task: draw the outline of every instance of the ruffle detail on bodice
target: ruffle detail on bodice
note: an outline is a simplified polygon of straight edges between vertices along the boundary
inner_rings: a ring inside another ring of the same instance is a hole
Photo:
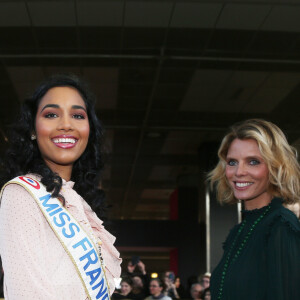
[[[119,278],[121,273],[121,269],[120,265],[122,261],[120,258],[120,255],[116,248],[114,247],[115,237],[112,235],[104,228],[103,223],[92,210],[90,206],[69,186],[63,184],[63,193],[68,192],[75,194],[77,194],[72,197],[65,197],[66,201],[66,207],[73,216],[88,232],[91,230],[95,238],[101,240],[101,253],[104,260],[106,271],[107,279],[109,283],[111,290],[114,290],[115,284],[113,278]],[[67,200],[71,198],[71,201]],[[66,190],[70,189],[70,191]]]
[[[105,263],[107,267],[113,276],[117,278],[120,277],[121,272],[121,268],[120,266],[121,262],[120,255],[116,248],[113,245],[116,239],[113,235],[108,232],[103,225],[103,221],[99,219],[94,211],[93,212],[91,208],[84,200],[83,204],[84,210],[90,224],[92,228],[93,232],[96,237],[101,239],[103,245],[102,247],[104,251],[102,252]]]
[[[71,181],[67,181],[63,179],[62,178],[63,186],[68,187],[72,189],[74,186],[75,182]]]

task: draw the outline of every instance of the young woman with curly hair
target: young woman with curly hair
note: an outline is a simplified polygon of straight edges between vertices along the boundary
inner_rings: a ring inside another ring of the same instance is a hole
[[[99,187],[99,177],[103,167],[102,137],[104,132],[94,110],[94,97],[85,84],[74,75],[55,75],[39,85],[31,97],[23,102],[19,119],[12,127],[7,153],[1,168],[0,184],[2,188],[0,212],[0,253],[3,261],[5,298],[10,300],[19,299],[101,299],[109,296],[114,290],[114,278],[120,275],[120,255],[113,245],[115,238],[105,230],[98,216],[102,217],[104,206],[104,193]],[[36,190],[43,192],[43,196],[37,194]]]
[[[217,197],[221,204],[230,204],[242,201],[244,206],[243,215],[243,221],[232,229],[224,244],[224,255],[212,274],[210,287],[212,299],[233,300],[268,300],[300,299],[300,228],[299,221],[294,213],[283,206],[283,204],[299,203],[300,197],[300,169],[294,149],[289,145],[283,132],[273,123],[259,119],[250,119],[232,126],[229,132],[224,138],[218,151],[219,161],[216,167],[209,175],[212,186],[216,187]]]

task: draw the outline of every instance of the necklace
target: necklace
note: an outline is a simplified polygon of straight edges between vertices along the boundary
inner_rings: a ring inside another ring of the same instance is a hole
[[[270,204],[269,204],[264,211],[253,223],[250,227],[249,231],[246,235],[239,247],[237,249],[235,255],[233,252],[233,248],[234,250],[237,241],[246,224],[247,221],[245,220],[241,223],[237,233],[230,248],[226,257],[222,273],[221,274],[221,281],[218,293],[218,300],[221,300],[223,295],[223,291],[224,283],[228,268],[232,263],[234,263],[242,251],[245,246],[245,245],[249,238],[252,234],[254,230],[257,225],[267,213],[270,209]]]

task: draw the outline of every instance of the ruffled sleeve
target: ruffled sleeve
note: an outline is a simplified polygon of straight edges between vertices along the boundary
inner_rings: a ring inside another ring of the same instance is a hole
[[[268,269],[267,278],[267,300],[276,300],[289,299],[293,300],[300,299],[300,227],[299,222],[292,212],[284,210],[276,217],[270,226],[270,230],[267,239],[267,265]]]
[[[112,235],[104,228],[103,223],[97,216],[95,212],[93,212],[90,206],[82,199],[83,203],[84,211],[92,228],[94,236],[102,241],[102,245],[101,248],[102,254],[106,268],[106,273],[110,288],[111,294],[115,288],[114,278],[119,278],[121,273],[121,269],[120,265],[122,261],[119,253],[115,247],[114,248],[115,237]]]

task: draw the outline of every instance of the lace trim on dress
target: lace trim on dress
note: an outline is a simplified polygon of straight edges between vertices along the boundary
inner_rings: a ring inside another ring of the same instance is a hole
[[[261,214],[269,204],[267,204],[267,205],[260,208],[258,208],[251,210],[245,210],[247,209],[241,210],[241,212],[242,214],[246,216],[245,217],[252,215]],[[271,209],[276,207],[281,206],[283,200],[280,198],[278,198],[276,197],[272,199],[271,204]]]

